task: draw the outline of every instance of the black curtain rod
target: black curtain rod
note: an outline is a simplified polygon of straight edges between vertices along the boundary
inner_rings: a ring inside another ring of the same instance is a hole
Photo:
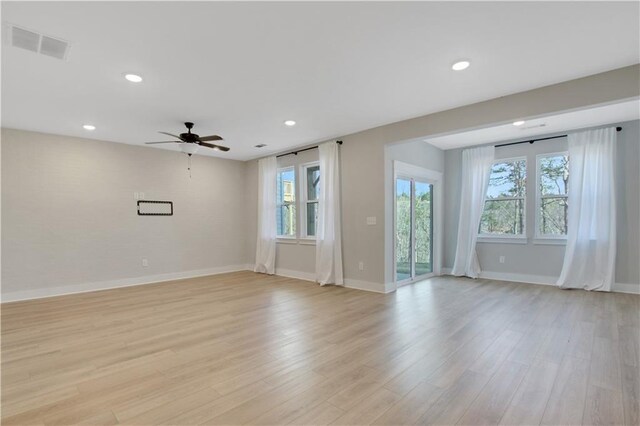
[[[297,155],[298,153],[314,149],[318,148],[317,144],[316,146],[314,146],[287,153],[281,154],[276,156],[276,158],[278,158],[289,155]],[[343,141],[339,140],[335,142],[338,143],[336,144],[342,145]]]
[[[567,137],[568,135],[566,134],[564,135],[559,135],[550,137],[535,139],[508,143],[495,145],[495,147],[502,147],[519,144],[528,143],[532,144],[537,141],[549,140],[558,138]],[[615,127],[618,132],[622,130],[622,127]]]

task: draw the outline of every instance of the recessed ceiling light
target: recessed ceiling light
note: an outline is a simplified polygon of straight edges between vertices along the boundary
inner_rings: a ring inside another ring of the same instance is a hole
[[[125,76],[126,79],[131,82],[138,83],[142,81],[142,77],[138,75],[129,73],[125,74]]]
[[[296,125],[296,122],[293,120],[288,120],[284,121],[284,124],[289,127],[292,127]]]
[[[512,123],[514,124],[512,125],[516,126],[520,126],[524,124],[526,122],[522,120],[519,120]]]
[[[91,131],[95,130],[97,128],[93,125],[89,124],[84,124],[82,127],[86,130]]]
[[[470,62],[465,60],[464,61],[460,61],[456,62],[452,65],[452,69],[456,71],[464,70],[470,66]]]

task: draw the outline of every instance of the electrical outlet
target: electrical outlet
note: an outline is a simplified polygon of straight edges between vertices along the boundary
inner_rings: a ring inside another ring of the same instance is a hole
[[[506,263],[505,262],[505,255],[504,257],[503,255],[499,257],[499,262],[502,264]]]
[[[142,258],[142,265],[143,267],[147,267],[149,266],[148,263],[148,259],[146,258]]]
[[[139,194],[138,192],[134,192],[134,198],[135,200],[139,200]]]
[[[362,271],[364,270],[364,265],[363,261],[360,261],[358,265],[359,270]]]
[[[140,200],[144,200],[145,199],[145,195],[144,192],[140,192],[139,194],[139,198]]]
[[[374,216],[370,217],[367,217],[366,220],[366,224],[369,225],[376,225],[377,221],[377,218]]]

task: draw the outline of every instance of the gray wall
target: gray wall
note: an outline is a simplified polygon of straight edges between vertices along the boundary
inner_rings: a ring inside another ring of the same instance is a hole
[[[546,141],[496,148],[496,159],[526,156],[528,165],[527,188],[526,223],[528,244],[478,243],[478,255],[483,271],[504,273],[523,274],[558,278],[564,258],[565,245],[534,244],[533,238],[535,227],[535,167],[537,154],[567,150],[567,138]],[[617,197],[617,244],[616,283],[640,283],[639,252],[638,242],[640,238],[640,179],[638,169],[640,162],[640,146],[639,121],[612,124],[612,126],[623,126],[623,131],[618,133],[617,146],[617,158],[618,172],[616,185]],[[445,192],[447,196],[445,202],[445,246],[444,267],[451,268],[454,262],[460,199],[461,155],[462,149],[445,151]],[[505,255],[505,264],[498,263],[501,255]]]
[[[243,162],[200,156],[193,156],[193,177],[189,179],[186,156],[181,153],[114,143],[6,129],[2,130],[2,294],[21,292],[163,274],[244,265],[247,257],[244,235],[247,218],[242,196],[245,190],[245,166]],[[172,217],[137,217],[134,192],[144,192],[146,199],[173,200],[175,213]],[[149,267],[142,267],[142,257],[148,259]]]
[[[305,276],[312,278],[315,274],[315,243],[311,241],[287,240],[279,240],[276,245],[276,273],[295,273],[299,276]],[[250,194],[247,203],[251,211],[257,211],[257,159],[246,163],[247,190]],[[278,167],[296,166],[296,174],[299,173],[298,165],[318,161],[318,150],[310,150],[298,154],[285,156],[278,159]],[[249,258],[248,263],[253,265],[255,256],[257,225],[257,214],[251,216],[252,223],[246,236]],[[300,182],[296,181],[296,196],[299,200]],[[299,223],[299,211],[297,219]],[[298,174],[297,179],[302,177]]]
[[[394,159],[440,172],[444,171],[444,152],[422,141],[410,141],[386,146],[385,152],[384,173],[389,178],[384,178],[384,188],[368,188],[371,201],[382,202],[386,195],[390,199],[392,191],[392,166]],[[376,266],[369,261],[373,256],[371,250],[347,251],[348,248],[359,243],[358,238],[365,238],[375,230],[385,228],[384,219],[391,217],[391,211],[386,212],[381,216],[376,216],[376,225],[366,225],[366,216],[375,216],[363,210],[350,220],[359,224],[360,234],[353,233],[351,229],[343,229],[343,243],[345,247],[343,251],[345,277],[352,280],[372,282],[367,272]],[[307,241],[279,241],[277,244],[276,271],[312,277],[315,273],[315,245]],[[318,160],[318,150],[311,150],[298,154],[278,158],[278,167],[296,166]],[[351,165],[357,159],[368,161],[366,153],[346,152],[344,144],[341,152],[342,174],[347,173],[346,184],[352,184],[356,177],[350,174]],[[247,162],[247,184],[251,192],[249,203],[252,207],[257,205],[257,194],[250,188],[257,187],[257,160]],[[246,239],[249,254],[255,253],[255,224]],[[385,240],[392,254],[392,230],[388,228]],[[343,194],[351,187],[345,185],[345,177],[342,176]],[[356,207],[343,208],[343,216]],[[362,260],[365,269],[360,272],[358,264]],[[384,257],[384,262],[391,261],[391,254]],[[349,200],[343,196],[341,200],[349,206]],[[384,270],[391,275],[391,268],[387,266]],[[384,205],[388,211],[390,205],[387,201]],[[253,263],[253,255],[248,262]],[[355,167],[354,171],[362,170]]]
[[[198,156],[194,157],[193,179],[188,180],[184,155],[156,149],[2,129],[2,293],[187,271],[226,267],[254,262],[257,218],[257,165],[255,161],[241,162]],[[384,284],[390,275],[387,252],[390,242],[385,229],[386,212],[385,189],[391,184],[385,171],[391,158],[386,158],[386,145],[512,121],[517,118],[551,114],[640,96],[638,81],[640,66],[636,65],[367,130],[341,138],[343,249],[345,276],[348,280]],[[146,198],[173,199],[177,214],[173,217],[140,218],[135,215],[134,191],[146,192]],[[285,248],[281,243],[279,268],[312,272],[312,246]],[[420,155],[407,151],[412,160],[437,170],[442,161],[441,155],[426,145],[417,148],[409,146],[397,150],[428,150]],[[629,235],[628,244],[631,258],[634,245],[637,258],[637,243]],[[366,225],[368,216],[377,217],[377,226]],[[445,154],[444,169],[456,162]],[[141,267],[141,257],[149,258],[149,268]],[[285,254],[289,249],[304,256],[299,258]],[[627,207],[626,216],[634,215],[632,207]],[[364,270],[357,269],[360,261],[364,262]],[[446,199],[447,208],[453,208],[451,201]]]
[[[390,242],[386,241],[385,220],[386,209],[385,188],[390,182],[385,173],[385,146],[404,141],[412,141],[430,136],[453,133],[495,124],[505,124],[522,117],[542,116],[631,98],[640,96],[640,88],[637,83],[640,75],[640,65],[632,66],[511,95],[403,121],[336,138],[344,141],[341,150],[343,249],[343,258],[345,278],[350,280],[384,284],[390,282],[391,273],[387,253]],[[248,263],[255,263],[255,227],[246,243],[250,247]],[[253,181],[247,180],[249,187],[257,185],[257,177],[252,170],[256,165],[250,165],[246,176],[252,176]],[[377,226],[367,225],[365,219],[370,216],[377,217]],[[361,260],[364,264],[364,270],[360,271],[357,265]],[[445,158],[445,169],[452,160]],[[450,243],[446,250],[451,251]]]

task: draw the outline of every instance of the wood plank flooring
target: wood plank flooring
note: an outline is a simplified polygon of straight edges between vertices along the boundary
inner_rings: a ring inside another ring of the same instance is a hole
[[[2,401],[2,425],[47,424],[314,424],[502,424],[509,425],[640,424],[640,296],[559,290],[554,287],[442,277],[400,288],[396,293],[384,295],[244,272],[2,305]]]

